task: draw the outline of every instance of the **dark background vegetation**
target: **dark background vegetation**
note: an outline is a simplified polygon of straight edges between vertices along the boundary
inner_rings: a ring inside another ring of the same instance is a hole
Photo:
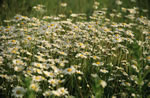
[[[77,13],[79,12],[83,12],[87,14],[91,14],[93,10],[92,7],[93,3],[95,0],[0,0],[0,24],[4,22],[1,22],[6,19],[10,19],[11,18],[17,14],[19,14],[27,16],[35,16],[35,13],[32,13],[33,10],[32,7],[38,4],[42,4],[46,6],[46,8],[47,12],[43,14],[46,15],[56,15],[61,13],[62,9],[61,10],[60,6],[59,6],[61,2],[67,2],[68,4],[67,8],[62,10],[65,10],[67,10],[69,14],[71,12]],[[123,6],[131,8],[135,6],[139,7],[140,10],[144,9],[148,9],[149,11],[146,15],[146,16],[150,17],[150,4],[150,0],[136,0],[136,3],[131,3],[130,0],[120,0],[123,1]],[[116,0],[96,0],[99,1],[100,3],[99,8],[106,7],[110,11],[117,6],[114,5],[114,4]]]

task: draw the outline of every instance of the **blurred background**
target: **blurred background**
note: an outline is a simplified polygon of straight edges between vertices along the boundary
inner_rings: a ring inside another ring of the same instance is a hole
[[[108,13],[113,11],[113,9],[121,10],[121,7],[129,8],[138,7],[140,11],[140,15],[150,17],[150,0],[0,0],[0,24],[3,24],[3,20],[9,19],[13,18],[16,14],[20,14],[22,15],[31,17],[32,16],[38,17],[55,15],[64,14],[67,16],[68,16],[72,13],[86,13],[87,16],[89,16],[93,13],[94,7],[93,9],[93,5],[95,1],[99,2],[99,6],[98,4],[99,9],[103,8],[107,8]],[[37,9],[41,7],[42,8],[40,11],[40,12],[35,11],[35,9]],[[36,6],[39,4],[43,5],[45,6]],[[121,1],[121,3],[118,2],[118,4],[117,3],[116,1]],[[117,5],[119,5],[120,6],[115,6]],[[35,6],[37,7],[34,7]]]

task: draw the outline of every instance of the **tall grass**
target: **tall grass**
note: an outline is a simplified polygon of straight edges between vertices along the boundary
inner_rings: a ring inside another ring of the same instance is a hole
[[[0,11],[1,12],[0,17],[0,23],[2,24],[4,19],[9,19],[13,17],[14,15],[18,14],[32,16],[36,16],[37,18],[37,14],[33,11],[32,7],[38,4],[42,4],[45,5],[46,9],[46,12],[42,15],[56,15],[64,13],[68,15],[72,13],[81,13],[83,12],[87,14],[88,16],[92,14],[93,10],[93,8],[92,7],[95,0],[72,0],[74,1],[68,0],[46,0],[48,1],[40,0],[33,0],[31,3],[30,0],[1,0]],[[149,1],[147,0],[142,1],[140,0],[136,1],[136,3],[133,3],[129,0],[122,0],[124,3],[124,7],[128,7],[138,6],[140,9],[141,15],[147,15],[148,17],[148,13],[146,14],[141,11],[143,8],[148,9],[150,9],[149,5]],[[99,8],[108,8],[108,11],[111,12],[113,11],[111,10],[117,7],[116,5],[115,7],[115,0],[98,0],[96,1],[100,2]],[[66,9],[61,9],[59,5],[60,5],[61,2],[67,2],[68,5]],[[118,9],[119,11],[119,8]]]

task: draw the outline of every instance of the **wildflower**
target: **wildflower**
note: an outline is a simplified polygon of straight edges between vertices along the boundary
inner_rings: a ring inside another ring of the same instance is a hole
[[[147,56],[146,58],[149,63],[150,61],[150,56]]]
[[[97,78],[99,76],[96,74],[92,74],[90,75],[94,78]]]
[[[136,65],[131,65],[132,68],[136,70],[136,72],[140,72],[139,71]]]
[[[44,92],[43,95],[44,96],[48,96],[52,95],[52,91],[48,90]]]
[[[148,87],[150,87],[150,81],[148,84]]]
[[[77,80],[82,80],[82,77],[80,76],[76,77],[79,79]]]
[[[130,86],[132,85],[128,82],[122,82],[122,85],[125,86]]]
[[[104,89],[107,85],[107,84],[104,80],[100,80],[100,84]]]
[[[60,89],[59,87],[57,91],[61,94],[59,95],[64,95],[68,94],[67,88],[66,90],[64,87],[61,87]]]
[[[66,68],[64,71],[65,74],[72,74],[76,72],[76,70],[72,65],[70,68]]]
[[[104,73],[108,73],[108,70],[104,69],[100,69],[100,72]]]
[[[39,68],[43,68],[43,65],[40,63],[33,62],[32,64],[37,67]]]
[[[58,74],[62,72],[62,70],[58,68],[57,67],[52,65],[51,67],[54,71],[54,73]]]
[[[130,31],[129,30],[125,33],[128,35],[132,37],[134,37],[134,34]]]
[[[134,8],[132,9],[128,9],[128,10],[131,14],[135,14],[136,13],[136,9]]]
[[[105,63],[101,62],[98,61],[98,62],[91,64],[97,66],[101,66]]]
[[[74,17],[78,17],[78,14],[72,14],[69,16]]]
[[[147,70],[149,70],[150,68],[150,66],[146,65],[144,69]]]
[[[42,12],[42,13],[45,12],[44,7],[46,6],[39,4],[38,5],[33,7],[34,10],[35,8],[35,11]]]
[[[90,86],[88,83],[87,85],[88,89]]]
[[[117,98],[117,97],[113,95],[111,98]]]
[[[2,58],[4,57],[0,56],[0,64],[2,64],[4,59]]]
[[[98,9],[98,6],[97,5],[93,5],[94,10],[95,9]]]
[[[9,48],[8,50],[10,53],[15,54],[19,54],[18,49],[19,51],[19,47],[15,46],[17,47]]]
[[[93,94],[91,97],[92,98],[96,98]]]
[[[122,7],[121,9],[124,13],[125,11],[126,13],[127,9]]]
[[[51,77],[51,78],[55,76],[55,74],[53,72],[43,71],[44,73],[47,77]]]
[[[86,58],[88,57],[83,54],[79,53],[74,57],[78,57],[76,58],[80,57],[82,58]]]
[[[95,0],[94,5],[98,6],[100,3],[96,1]]]
[[[135,3],[136,1],[137,0],[132,0],[130,1]]]
[[[13,62],[13,64],[18,65],[23,65],[24,64],[22,60],[18,59],[14,59]]]
[[[18,65],[14,67],[14,70],[18,72],[23,71],[23,70],[25,67],[21,65]]]
[[[59,51],[57,52],[62,55],[67,56],[67,53]]]
[[[37,74],[42,74],[42,69],[34,68],[33,67],[33,71],[39,73]]]
[[[61,96],[60,92],[56,91],[58,90],[54,91],[53,89],[52,94],[56,96]]]
[[[118,5],[122,5],[122,1],[118,0],[116,0],[116,4]]]
[[[18,86],[16,87],[12,90],[13,94],[13,96],[18,97],[23,97],[26,91],[23,87]]]
[[[77,46],[83,48],[85,48],[85,45],[82,43],[78,43]]]
[[[23,19],[21,15],[17,15],[14,17],[14,21],[19,21]]]
[[[51,19],[51,17],[49,16],[44,16],[43,19]]]
[[[80,71],[81,70],[76,70],[76,73],[82,75],[84,73]]]
[[[67,5],[67,3],[62,3],[60,4],[62,7],[66,7]]]
[[[136,97],[135,93],[132,93],[131,96]]]
[[[121,42],[122,41],[121,37],[116,37],[112,40],[115,42]]]
[[[43,58],[42,57],[42,56],[34,56],[37,57],[38,61],[43,62],[47,61]]]
[[[112,13],[111,12],[110,16],[113,17],[116,15]],[[116,26],[118,25],[111,25],[115,27]]]
[[[58,16],[61,18],[65,18],[67,16],[64,14],[59,14]]]
[[[15,45],[16,43],[16,45],[20,43],[16,40],[10,40],[8,43],[11,45]]]
[[[30,85],[30,89],[31,89],[36,92],[40,91],[39,85],[37,83],[33,83]]]
[[[44,77],[40,76],[33,76],[33,81],[37,81],[38,82],[44,80]]]
[[[58,84],[58,80],[56,79],[51,79],[47,81],[53,86],[56,86]]]

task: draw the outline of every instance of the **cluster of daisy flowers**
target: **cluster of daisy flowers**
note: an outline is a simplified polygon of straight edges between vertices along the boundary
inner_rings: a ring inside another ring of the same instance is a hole
[[[86,14],[72,14],[72,18],[62,19],[62,17],[55,18],[51,17],[45,16],[41,20],[34,17],[29,18],[29,17],[20,15],[16,15],[13,19],[5,21],[12,25],[6,26],[0,26],[0,79],[1,85],[0,87],[6,95],[11,95],[16,97],[20,97],[27,96],[32,92],[39,96],[56,96],[61,98],[65,97],[74,96],[79,96],[76,98],[85,98],[82,96],[95,96],[97,92],[94,92],[94,80],[99,78],[99,82],[100,87],[104,89],[104,94],[112,96],[129,96],[138,97],[142,95],[145,96],[150,92],[144,90],[150,88],[150,82],[148,76],[150,68],[149,66],[150,62],[150,21],[145,17],[137,17],[138,11],[139,10],[135,8],[131,9],[124,9],[123,10],[130,14],[125,16],[125,17],[131,21],[125,22],[116,22],[106,17],[106,9],[98,10],[94,11],[93,15],[90,17],[90,21],[73,21],[77,18],[84,19]],[[122,17],[112,13],[110,17]],[[34,8],[37,9],[42,6],[38,6]],[[119,0],[117,4],[121,4]],[[51,19],[50,23],[47,19]],[[95,3],[96,6],[100,4]]]

